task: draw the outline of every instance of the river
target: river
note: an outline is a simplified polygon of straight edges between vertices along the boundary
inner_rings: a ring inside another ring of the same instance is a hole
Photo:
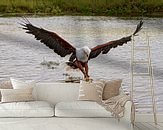
[[[72,75],[82,76],[81,72],[67,72],[65,68],[64,61],[68,60],[68,57],[62,58],[56,54],[46,46],[35,40],[33,36],[25,33],[25,30],[21,29],[19,24],[24,19],[20,18],[12,17],[10,18],[0,18],[0,80],[4,80],[8,79],[12,77],[24,80],[34,80],[37,82],[50,82],[58,80],[65,78],[63,73],[69,73]],[[90,48],[100,44],[105,43],[109,41],[117,39],[130,34],[133,32],[140,20],[127,20],[110,17],[70,16],[59,16],[57,17],[44,17],[28,18],[31,23],[38,26],[55,32],[71,43],[76,47],[81,47],[87,44]],[[125,91],[129,92],[130,90],[131,79],[130,72],[131,46],[131,41],[129,43],[121,47],[116,48],[111,50],[107,55],[101,55],[96,58],[89,61],[90,71],[90,76],[95,79],[101,78],[106,79],[123,79],[122,85]],[[158,113],[163,112],[163,50],[163,18],[145,18],[143,28],[138,37],[135,37],[135,43],[139,45],[145,42],[146,35],[147,33],[150,39],[151,52],[151,56],[152,64],[154,72],[154,84],[156,97],[157,107]],[[145,79],[137,79],[141,90],[145,90],[147,86]],[[57,63],[57,65],[50,68],[44,65],[40,65],[44,61],[52,61]],[[141,72],[146,71],[147,66],[143,65],[139,65],[136,69]],[[142,59],[146,57],[146,53],[142,52],[137,53],[137,58]],[[150,100],[146,99],[142,100],[140,93],[139,96],[136,100],[142,103]],[[141,110],[144,111],[149,112],[152,110]]]

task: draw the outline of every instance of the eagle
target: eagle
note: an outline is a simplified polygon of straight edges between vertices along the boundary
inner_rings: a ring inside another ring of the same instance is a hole
[[[70,55],[69,61],[65,63],[74,69],[78,69],[77,68],[83,73],[85,79],[88,80],[89,80],[88,67],[88,61],[91,59],[95,58],[99,55],[102,54],[106,54],[113,48],[124,45],[124,44],[129,42],[132,38],[132,36],[137,36],[137,33],[142,29],[143,21],[141,20],[138,24],[135,31],[130,35],[125,37],[120,38],[120,39],[107,42],[105,44],[101,44],[96,46],[92,48],[90,48],[87,46],[86,46],[79,48],[74,47],[74,46],[57,34],[57,33],[49,31],[39,27],[35,26],[26,18],[24,22],[19,24],[21,24],[22,28],[26,30],[26,33],[31,34],[35,36],[36,40],[38,40],[42,43],[49,47],[51,49],[56,53],[62,57],[64,57],[68,55]]]

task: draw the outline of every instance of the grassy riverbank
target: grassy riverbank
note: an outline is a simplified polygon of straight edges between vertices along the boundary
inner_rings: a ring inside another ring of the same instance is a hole
[[[95,15],[114,16],[125,16],[129,17],[136,16],[160,17],[163,17],[163,0],[0,0],[0,12],[1,16],[8,15],[28,14],[35,15]]]

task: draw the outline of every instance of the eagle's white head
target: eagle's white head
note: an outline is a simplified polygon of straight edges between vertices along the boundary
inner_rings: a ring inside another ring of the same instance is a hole
[[[82,62],[87,62],[91,51],[89,48],[90,47],[85,46],[81,48],[77,48],[76,50],[76,54],[77,60],[81,61]]]
[[[87,46],[86,46],[82,47],[82,48],[87,55],[89,56],[89,55],[91,51],[89,47]]]

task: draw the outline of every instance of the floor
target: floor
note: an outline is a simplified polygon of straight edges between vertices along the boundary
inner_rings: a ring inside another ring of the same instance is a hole
[[[133,130],[163,130],[163,123],[158,123],[156,126],[155,123],[151,122],[137,122],[136,121],[135,126]]]

